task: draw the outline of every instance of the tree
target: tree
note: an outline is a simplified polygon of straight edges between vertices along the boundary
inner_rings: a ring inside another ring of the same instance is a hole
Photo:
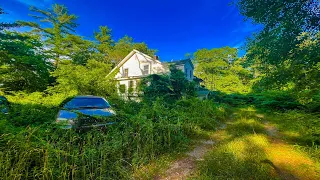
[[[226,93],[230,93],[234,92],[241,93],[249,92],[250,88],[251,72],[248,70],[242,67],[241,59],[237,58],[237,49],[228,47],[221,48],[215,48],[210,50],[206,49],[201,49],[194,53],[194,60],[196,64],[195,73],[196,76],[204,80],[204,84],[208,89],[213,90],[218,90]]]
[[[159,75],[155,74],[151,75],[142,81],[140,89],[142,90],[144,99],[146,102],[150,102],[154,101],[158,98],[162,98],[167,102],[173,102],[182,98],[183,97],[190,97],[195,96],[195,85],[193,82],[189,82],[185,77],[184,73],[180,70],[179,70],[173,65],[174,66],[170,66],[170,74],[164,75]]]
[[[124,37],[118,40],[115,44],[113,48],[113,50],[110,54],[110,57],[112,61],[116,64],[119,62],[134,49],[135,49],[144,53],[152,57],[155,53],[157,51],[153,49],[149,49],[147,45],[143,41],[142,43],[138,43],[134,42],[132,37],[126,36],[124,36]]]
[[[63,45],[67,54],[68,59],[73,61],[72,62],[75,64],[78,64],[85,65],[89,59],[95,59],[96,49],[94,44],[92,41],[83,39],[81,36],[75,35],[70,34],[65,37],[63,41]]]
[[[15,23],[12,23],[0,22],[0,32],[2,30],[11,28],[19,26]],[[6,14],[0,6],[0,16],[2,14]]]
[[[113,62],[113,61],[112,57],[111,57],[114,45],[114,41],[112,38],[112,31],[106,26],[100,26],[99,29],[101,31],[95,32],[94,31],[94,36],[97,42],[96,47],[96,48],[98,51],[99,52],[95,54],[95,58],[100,61],[108,64],[112,64]]]
[[[318,83],[320,75],[317,67],[320,61],[319,43],[320,39],[319,31],[320,29],[320,3],[316,0],[285,0],[281,1],[277,0],[262,1],[248,0],[239,0],[237,4],[241,13],[255,23],[263,25],[263,29],[259,32],[248,42],[247,49],[247,59],[248,65],[258,67],[262,74],[261,81],[257,84],[255,89],[271,89],[304,91],[305,90],[317,91],[319,87]]]
[[[50,81],[50,71],[52,70],[52,66],[43,50],[43,45],[41,41],[39,36],[33,35],[27,33],[7,32],[5,33],[0,33],[0,83],[5,90],[14,91],[25,90],[29,92],[40,91],[45,90]]]
[[[116,93],[115,82],[113,81],[113,77],[107,78],[107,76],[111,69],[111,65],[106,64],[102,62],[99,62],[95,60],[88,60],[87,65],[82,65],[74,64],[71,60],[67,60],[60,63],[52,75],[57,78],[55,86],[50,88],[50,92],[59,92],[57,93],[65,92],[76,91],[77,94],[86,94],[95,95],[108,96],[112,95]]]
[[[77,17],[73,14],[69,14],[68,10],[65,6],[57,4],[53,4],[52,9],[46,10],[42,10],[35,7],[30,8],[31,11],[37,13],[37,15],[30,15],[33,17],[43,23],[49,23],[52,27],[48,27],[45,25],[39,24],[35,22],[28,22],[18,21],[19,24],[23,26],[28,26],[33,28],[34,32],[37,32],[44,36],[45,38],[46,45],[52,55],[56,65],[56,67],[64,56],[68,55],[66,47],[68,47],[64,43],[65,38],[73,32],[75,32],[75,28],[79,25],[76,24]]]
[[[143,43],[145,42],[140,43],[134,42],[133,38],[128,36],[125,36],[117,41],[113,40],[112,37],[112,31],[106,26],[100,26],[98,32],[94,32],[94,36],[97,42],[96,47],[97,51],[99,52],[95,54],[95,59],[108,64],[112,64],[114,66],[117,64],[134,49],[135,49],[144,53],[150,56],[154,56],[156,50],[148,48],[147,44]]]

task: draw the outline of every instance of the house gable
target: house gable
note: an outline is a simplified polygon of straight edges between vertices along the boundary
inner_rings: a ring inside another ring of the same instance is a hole
[[[187,80],[192,81],[194,77],[193,72],[194,74],[194,66],[191,60],[192,59],[186,59],[184,60],[173,61],[171,62],[163,63],[166,69],[166,71],[169,71],[169,67],[170,65],[174,65],[176,68],[180,70],[184,73]]]
[[[151,74],[155,74],[162,73],[164,70],[162,65],[160,61],[154,59],[147,55],[136,50],[133,50],[109,73],[111,74],[117,70],[118,70],[118,72],[115,76],[115,78],[119,80],[123,79],[134,78],[144,77],[149,75]]]

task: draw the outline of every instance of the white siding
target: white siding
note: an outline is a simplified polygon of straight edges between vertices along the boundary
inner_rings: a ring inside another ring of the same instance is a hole
[[[163,72],[163,68],[162,64],[158,61],[152,59],[142,55],[142,54],[135,53],[134,55],[121,66],[118,73],[115,77],[117,79],[124,78],[124,73],[125,69],[128,69],[128,77],[139,77],[144,76],[143,73],[143,69],[145,65],[149,65],[149,74],[156,74],[161,73]]]
[[[141,80],[141,78],[145,77],[151,74],[160,74],[169,73],[169,69],[168,69],[167,65],[163,65],[160,61],[154,59],[138,51],[134,50],[123,60],[125,62],[119,64],[118,69],[119,67],[119,72],[116,74],[115,79],[118,80],[118,90],[119,95],[121,95],[125,97],[128,96],[129,82],[133,80],[133,90],[137,89],[136,88],[137,81]],[[176,67],[182,71],[184,73],[187,80],[192,81],[194,77],[193,75],[194,69],[192,63],[189,61],[184,64],[177,65]],[[143,74],[145,65],[149,65],[149,74]],[[121,84],[125,86],[125,93],[120,93],[120,88]],[[128,75],[126,78],[125,75],[125,69],[128,69]],[[191,72],[191,77],[190,75]],[[133,94],[135,93],[134,91]]]

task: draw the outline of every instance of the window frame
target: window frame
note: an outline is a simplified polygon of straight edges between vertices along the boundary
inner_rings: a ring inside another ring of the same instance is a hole
[[[142,74],[145,75],[149,75],[150,73],[150,65],[148,64],[144,65],[143,66]],[[147,67],[147,68],[146,69],[146,67]]]
[[[123,77],[128,78],[129,76],[129,68],[125,68],[123,73]]]

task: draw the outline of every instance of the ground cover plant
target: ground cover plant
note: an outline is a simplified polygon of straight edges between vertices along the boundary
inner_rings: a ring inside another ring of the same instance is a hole
[[[318,172],[320,170],[319,157],[315,155],[319,153],[319,150],[302,144],[298,145],[296,139],[293,141],[284,141],[293,134],[302,132],[304,125],[299,125],[299,120],[292,121],[292,113],[298,112],[292,112],[269,114],[265,115],[263,111],[258,111],[253,107],[244,107],[234,109],[233,116],[227,123],[227,127],[212,134],[212,138],[219,143],[206,156],[203,162],[199,162],[199,167],[198,172],[194,175],[193,179],[248,179],[252,178],[257,179],[318,179],[320,175]],[[309,135],[305,134],[298,134],[303,139]],[[287,120],[282,121],[285,116]],[[300,119],[302,114],[300,111]],[[309,118],[313,116],[308,115]],[[313,118],[319,118],[314,116]],[[305,143],[309,140],[303,142]]]
[[[182,153],[202,139],[213,141],[214,146],[198,165],[191,178],[200,179],[320,179],[320,93],[319,89],[320,71],[320,6],[318,1],[312,0],[301,1],[297,0],[270,1],[238,0],[233,3],[245,19],[260,25],[253,36],[249,37],[245,47],[245,56],[238,57],[238,48],[224,47],[209,49],[204,48],[187,55],[195,66],[196,82],[188,81],[183,72],[172,66],[169,74],[153,74],[139,82],[139,102],[130,100],[126,97],[120,98],[117,92],[117,83],[110,71],[134,49],[153,57],[157,51],[143,42],[137,42],[128,35],[116,40],[110,28],[106,26],[97,27],[92,33],[93,37],[83,37],[77,34],[78,16],[70,12],[66,6],[55,4],[49,9],[30,7],[32,21],[17,21],[13,23],[0,22],[0,95],[6,96],[10,103],[9,114],[0,113],[0,179],[153,179],[163,172],[175,158],[179,158]],[[93,95],[105,97],[110,103],[115,105],[117,123],[105,128],[96,128],[85,131],[60,129],[55,123],[57,113],[63,101],[76,95]],[[199,89],[206,95],[204,100],[199,100],[197,95]],[[0,7],[0,16],[7,12]],[[133,87],[129,87],[128,93],[133,93]],[[125,94],[125,87],[118,89]]]
[[[42,179],[66,179],[70,178],[83,179],[128,179],[135,169],[164,154],[185,149],[189,142],[191,137],[195,136],[197,127],[205,127],[211,130],[226,114],[225,107],[216,104],[211,101],[201,101],[195,98],[177,101],[175,105],[168,104],[159,98],[150,105],[135,102],[118,100],[118,123],[102,130],[98,129],[87,132],[78,132],[74,130],[66,130],[56,129],[54,123],[58,107],[67,95],[59,95],[45,96],[39,93],[29,94],[17,94],[8,97],[12,107],[12,111],[9,116],[1,120],[1,162],[0,173],[2,179],[31,179],[35,177]]]

